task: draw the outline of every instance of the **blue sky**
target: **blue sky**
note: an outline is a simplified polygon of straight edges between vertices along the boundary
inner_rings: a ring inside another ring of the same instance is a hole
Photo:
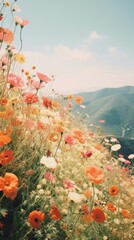
[[[30,24],[25,27],[23,33],[23,51],[25,54],[27,59],[27,63],[26,67],[28,68],[32,65],[36,65],[38,70],[50,76],[55,75],[54,87],[56,91],[93,90],[105,87],[115,87],[127,85],[134,85],[134,72],[133,68],[134,62],[134,32],[133,28],[134,22],[134,0],[128,0],[51,0],[22,0],[17,2],[21,9],[21,12],[16,14],[29,20]]]

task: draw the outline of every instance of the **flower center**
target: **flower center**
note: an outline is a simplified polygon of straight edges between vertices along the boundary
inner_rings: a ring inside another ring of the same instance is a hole
[[[34,220],[35,222],[39,222],[38,218],[35,218]]]

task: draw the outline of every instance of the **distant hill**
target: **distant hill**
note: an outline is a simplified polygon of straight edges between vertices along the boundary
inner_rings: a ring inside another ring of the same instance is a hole
[[[85,92],[79,93],[84,99],[84,103],[82,104],[86,106],[87,107],[84,109],[78,106],[74,106],[74,112],[79,111],[85,119],[85,115],[87,114],[89,115],[89,119],[88,123],[101,126],[101,127],[105,134],[118,136],[123,138],[134,139],[134,87],[132,86],[124,86],[126,87],[114,88],[106,88],[93,92]],[[100,123],[99,120],[104,120],[105,122],[104,123]]]

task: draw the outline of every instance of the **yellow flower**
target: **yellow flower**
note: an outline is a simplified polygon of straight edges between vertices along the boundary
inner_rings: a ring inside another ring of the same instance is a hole
[[[26,60],[24,56],[25,55],[19,54],[18,53],[15,57],[15,60],[21,64],[25,63],[25,59]]]

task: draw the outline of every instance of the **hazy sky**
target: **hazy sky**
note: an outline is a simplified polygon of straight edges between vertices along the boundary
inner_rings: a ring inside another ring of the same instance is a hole
[[[33,65],[37,66],[38,71],[42,72],[50,76],[54,74],[55,78],[54,87],[57,92],[77,90],[93,90],[108,87],[115,87],[127,85],[134,85],[134,4],[134,0],[50,0],[21,0],[16,3],[21,8],[21,12],[14,14],[29,20],[30,24],[25,27],[23,31],[23,51],[27,59],[27,68]]]

